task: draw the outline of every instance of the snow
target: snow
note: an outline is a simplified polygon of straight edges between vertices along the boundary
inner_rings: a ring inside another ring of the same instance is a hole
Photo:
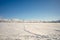
[[[60,23],[0,23],[0,40],[60,40]]]

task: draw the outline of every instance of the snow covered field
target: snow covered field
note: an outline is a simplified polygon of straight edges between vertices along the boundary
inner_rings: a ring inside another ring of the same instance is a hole
[[[60,40],[60,23],[0,23],[0,40]]]

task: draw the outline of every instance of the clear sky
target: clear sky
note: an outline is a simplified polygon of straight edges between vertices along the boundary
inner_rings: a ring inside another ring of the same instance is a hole
[[[59,21],[60,17],[60,0],[0,0],[0,16],[4,17],[5,18],[15,18],[28,19],[33,19],[46,20],[57,20],[58,19]]]

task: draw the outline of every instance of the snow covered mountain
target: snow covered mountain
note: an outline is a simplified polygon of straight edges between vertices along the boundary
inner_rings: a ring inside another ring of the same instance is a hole
[[[60,23],[60,20],[52,21],[48,21],[36,20],[25,20],[13,18],[11,19],[0,18],[0,22],[12,22],[23,23],[23,22],[30,23]]]

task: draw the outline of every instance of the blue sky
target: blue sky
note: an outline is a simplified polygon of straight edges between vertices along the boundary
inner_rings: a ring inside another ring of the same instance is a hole
[[[60,0],[0,0],[0,16],[4,17],[5,18],[14,18],[27,19],[29,20],[32,19],[45,20],[59,20],[60,18]]]

